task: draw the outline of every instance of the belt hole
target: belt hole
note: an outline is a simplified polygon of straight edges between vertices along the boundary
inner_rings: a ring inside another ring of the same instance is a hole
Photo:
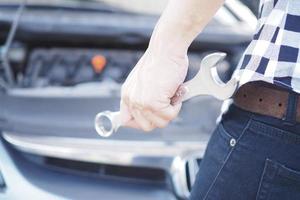
[[[248,96],[245,94],[243,94],[243,97],[246,98]]]
[[[262,102],[264,100],[261,98],[259,98],[259,102]]]
[[[278,106],[281,107],[282,105],[282,103],[279,103]]]

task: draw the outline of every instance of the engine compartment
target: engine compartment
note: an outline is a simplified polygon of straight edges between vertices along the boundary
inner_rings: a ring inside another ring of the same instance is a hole
[[[119,83],[123,82],[135,64],[142,55],[142,51],[126,50],[90,49],[75,48],[36,48],[31,53],[28,60],[27,67],[22,84],[25,87],[43,87],[51,85],[70,86],[86,82],[97,82],[105,80],[110,80]]]
[[[35,88],[51,86],[74,86],[82,83],[95,82],[113,82],[117,84],[122,84],[134,66],[143,55],[143,51],[139,50],[117,49],[103,49],[75,48],[59,48],[56,47],[52,48],[35,48],[30,52],[23,76],[19,85],[24,88]],[[189,64],[189,70],[187,78],[188,79],[194,75],[197,71],[202,58],[208,53],[190,53],[189,56],[190,63]],[[228,61],[222,64],[218,70],[224,73],[229,67]]]

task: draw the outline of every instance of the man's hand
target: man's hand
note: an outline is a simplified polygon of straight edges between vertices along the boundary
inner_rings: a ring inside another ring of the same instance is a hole
[[[180,84],[182,84],[186,75],[188,67],[188,60],[186,55],[181,56],[173,55],[160,55],[156,54],[148,49],[129,75],[122,87],[121,114],[123,119],[128,122],[125,125],[130,127],[139,128],[145,131],[150,131],[156,127],[163,128],[172,120],[177,116],[182,104],[171,105],[171,99],[175,93]]]
[[[179,86],[183,83],[187,72],[188,66],[187,50],[194,38],[199,34],[215,13],[219,7],[223,4],[224,0],[170,0],[168,5],[156,26],[153,33],[147,50],[130,74],[122,87],[121,102],[121,117],[124,125],[130,127],[139,128],[145,131],[150,131],[157,127],[164,127],[173,119],[177,116],[182,104],[171,105],[171,100]]]

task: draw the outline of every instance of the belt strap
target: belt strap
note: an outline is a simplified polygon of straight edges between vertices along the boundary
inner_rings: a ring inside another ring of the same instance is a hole
[[[290,123],[296,122],[300,122],[300,105],[298,100],[299,94],[286,91],[274,86],[270,84],[263,84],[259,82],[253,83],[246,84],[239,88],[233,99],[235,104],[239,107],[245,110],[256,113],[260,114],[274,117],[285,120]]]

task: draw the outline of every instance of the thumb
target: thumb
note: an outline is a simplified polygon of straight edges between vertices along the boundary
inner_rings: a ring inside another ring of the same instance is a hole
[[[181,104],[179,103],[181,103],[184,96],[187,92],[187,88],[182,84],[183,85],[180,85],[174,95],[171,99],[171,105]]]

